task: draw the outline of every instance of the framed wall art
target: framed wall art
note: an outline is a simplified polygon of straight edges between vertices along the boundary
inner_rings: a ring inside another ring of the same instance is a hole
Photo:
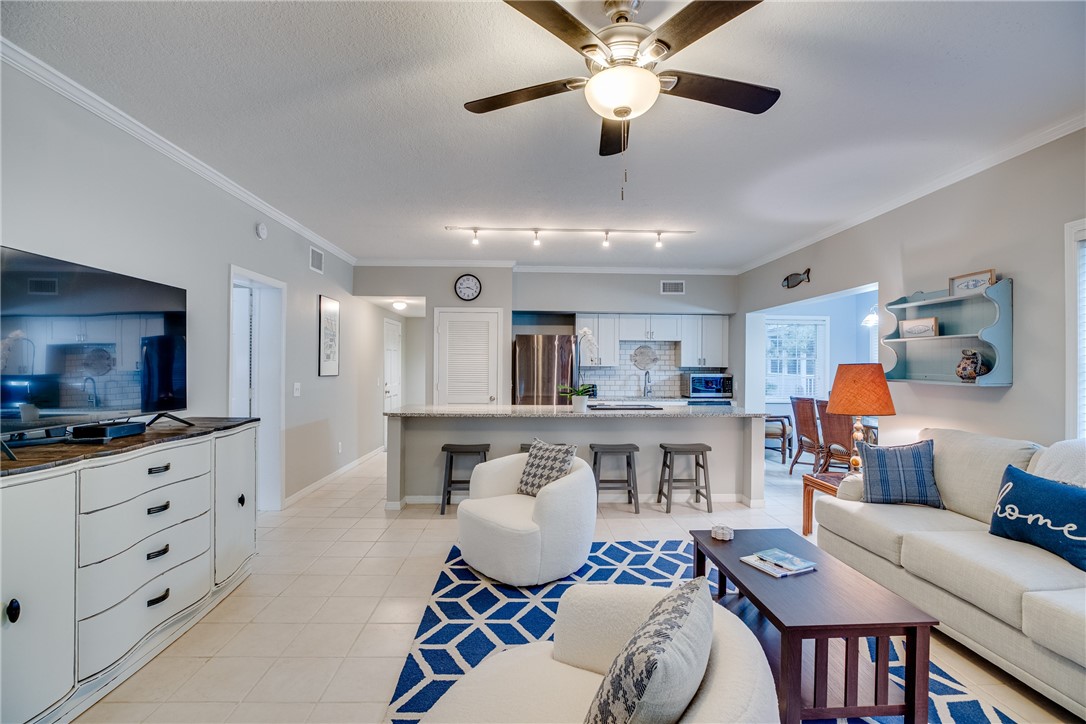
[[[975,295],[980,294],[987,288],[996,284],[996,273],[994,269],[988,269],[949,278],[949,296],[954,297]]]
[[[899,321],[899,335],[902,339],[926,337],[937,337],[939,332],[938,320],[935,316],[934,317],[920,318]]]
[[[332,298],[319,295],[319,353],[318,376],[339,376],[340,328],[340,303]]]

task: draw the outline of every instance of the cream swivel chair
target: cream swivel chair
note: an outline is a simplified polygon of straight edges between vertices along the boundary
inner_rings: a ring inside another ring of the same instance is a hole
[[[595,480],[591,467],[582,459],[574,458],[569,474],[544,486],[536,497],[518,494],[517,489],[529,454],[520,453],[477,464],[471,476],[468,499],[458,505],[459,548],[466,563],[481,574],[507,584],[519,586],[537,585],[562,578],[577,570],[587,562],[596,522],[596,495]]]
[[[519,722],[583,723],[594,697],[611,663],[668,589],[647,585],[574,585],[560,598],[552,641],[541,641],[512,647],[487,658],[452,686],[421,719],[426,724],[475,724]],[[738,617],[720,606],[714,605],[711,649],[706,670],[700,677],[700,687],[678,721],[686,724],[776,722],[780,718],[772,670],[756,637]]]

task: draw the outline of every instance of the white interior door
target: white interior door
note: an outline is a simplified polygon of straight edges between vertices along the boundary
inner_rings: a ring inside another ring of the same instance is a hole
[[[387,412],[402,405],[401,384],[402,358],[402,327],[400,323],[394,320],[385,319],[384,324],[384,411]],[[384,431],[384,440],[387,447],[387,418],[385,418]]]
[[[232,289],[230,344],[230,363],[229,412],[231,416],[248,417],[252,414],[253,381],[252,370],[252,352],[253,330],[252,322],[253,308],[253,289],[235,284]]]
[[[480,310],[471,312],[435,310],[435,404],[493,404],[497,402],[501,344],[501,310]]]

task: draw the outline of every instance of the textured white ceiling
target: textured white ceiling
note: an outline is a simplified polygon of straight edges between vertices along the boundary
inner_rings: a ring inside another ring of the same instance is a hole
[[[752,9],[659,66],[749,81],[782,89],[778,105],[759,117],[668,96],[633,124],[626,157],[598,157],[599,121],[577,91],[478,116],[462,109],[465,101],[586,72],[578,55],[513,9],[495,2],[3,2],[0,27],[4,36],[351,254],[365,260],[511,260],[530,265],[744,269],[896,203],[941,178],[1084,113],[1086,79],[1086,4],[1079,2],[769,2]],[[527,234],[481,234],[483,244],[472,248],[469,234],[444,231],[444,226],[688,228],[698,232],[655,251],[650,240],[615,237],[608,251],[593,236],[551,237],[534,249]],[[637,20],[655,27],[684,3],[647,1]],[[599,1],[566,5],[594,30],[607,23]]]

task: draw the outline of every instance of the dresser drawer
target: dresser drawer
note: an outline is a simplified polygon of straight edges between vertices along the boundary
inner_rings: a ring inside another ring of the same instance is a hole
[[[80,473],[80,513],[87,513],[119,504],[152,489],[209,473],[211,464],[211,444],[208,439],[197,443],[152,450],[120,462],[103,462],[101,466],[89,467]]]
[[[168,571],[145,584],[123,601],[99,614],[78,623],[78,679],[84,680],[114,663],[159,625],[205,596],[210,591],[212,571],[210,550],[201,555]]]
[[[79,565],[84,566],[98,562],[122,552],[148,537],[168,527],[207,512],[210,508],[210,474],[205,474],[199,477],[154,489],[125,502],[105,509],[79,515]]]
[[[144,584],[182,562],[195,557],[208,549],[211,542],[211,514],[208,512],[149,536],[121,553],[99,563],[79,568],[77,575],[77,619],[84,619],[99,613],[123,600]]]

